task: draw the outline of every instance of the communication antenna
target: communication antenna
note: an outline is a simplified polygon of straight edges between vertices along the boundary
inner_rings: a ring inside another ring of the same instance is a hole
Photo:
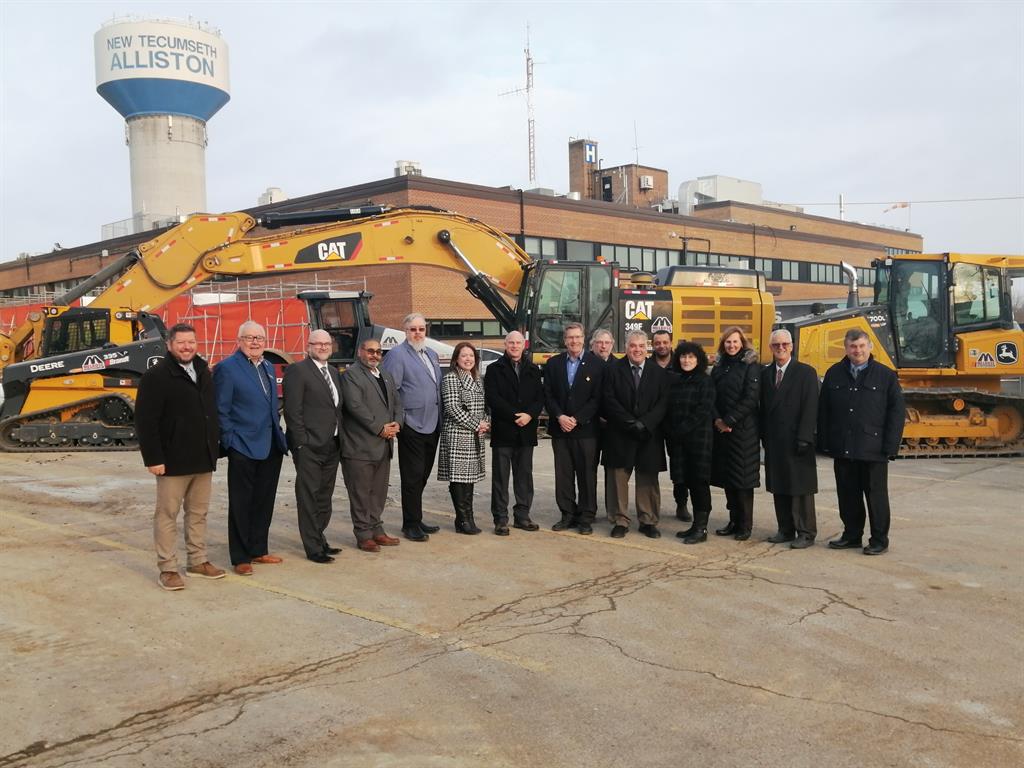
[[[534,78],[533,71],[534,64],[530,48],[529,35],[529,25],[527,25],[527,36],[525,52],[526,58],[526,86],[501,93],[500,96],[526,94],[528,117],[528,147],[529,169],[529,181],[532,186],[536,181],[536,160],[535,123],[533,97]]]
[[[637,124],[634,119],[634,145],[633,147],[635,155],[635,164],[639,166],[639,151],[642,147],[639,145],[638,141]]]

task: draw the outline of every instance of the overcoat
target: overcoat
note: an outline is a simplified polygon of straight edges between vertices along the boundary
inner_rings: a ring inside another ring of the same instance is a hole
[[[714,385],[709,375],[703,369],[689,372],[670,372],[670,396],[666,419],[667,444],[671,457],[672,483],[710,482],[713,439],[712,415],[715,399]]]
[[[207,362],[197,355],[192,359],[198,380],[195,384],[169,352],[166,357],[143,374],[137,392],[135,420],[143,462],[146,467],[164,464],[167,477],[214,472],[219,452],[219,428],[213,380]]]
[[[635,469],[647,473],[665,471],[666,457],[664,446],[663,424],[669,396],[669,373],[650,359],[646,361],[638,390],[634,385],[630,360],[625,357],[610,363],[605,371],[607,378],[604,388],[603,407],[607,421],[602,448],[602,464],[607,467]]]
[[[601,403],[604,363],[599,357],[586,351],[581,358],[572,386],[569,385],[566,365],[567,353],[562,353],[549,359],[544,368],[544,380],[545,402],[548,418],[548,433],[552,439],[571,438],[592,438],[598,436],[598,415]],[[573,416],[578,423],[570,433],[564,433],[557,419],[562,415]]]
[[[765,454],[765,480],[767,491],[792,497],[817,493],[817,474],[814,448],[818,405],[818,378],[815,370],[809,365],[791,359],[786,369],[781,383],[776,390],[775,382],[777,365],[773,362],[762,369],[760,385],[760,432]]]
[[[848,359],[843,359],[829,368],[823,380],[818,409],[818,448],[824,453],[836,458],[876,462],[884,462],[898,454],[906,417],[903,394],[895,372],[875,360],[872,356],[858,378],[854,381]]]
[[[488,366],[484,380],[486,404],[491,416],[491,447],[506,447],[535,446],[537,441],[538,420],[544,405],[544,395],[540,368],[523,356],[520,365],[520,372],[517,378],[511,359],[506,354]],[[531,422],[521,427],[515,424],[515,414],[524,412],[531,416]]]
[[[753,350],[742,350],[736,355],[722,355],[711,371],[716,397],[713,418],[721,418],[733,431],[726,433],[714,432],[711,481],[714,486],[740,490],[757,488],[760,484],[760,451],[757,416],[759,397],[759,376],[761,367]]]
[[[475,432],[485,417],[485,399],[482,381],[464,372],[452,371],[444,375],[441,382],[442,418],[437,479],[443,482],[476,483],[485,477],[485,453],[483,437]]]

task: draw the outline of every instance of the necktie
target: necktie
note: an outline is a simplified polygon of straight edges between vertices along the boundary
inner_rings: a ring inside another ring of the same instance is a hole
[[[333,401],[336,407],[338,404],[338,395],[334,384],[329,374],[328,368],[324,366],[320,368],[320,369],[330,389]]]
[[[641,368],[636,365],[632,366],[633,370],[634,387],[638,390],[640,385],[641,379]]]
[[[264,372],[262,362],[254,364],[256,372],[258,378],[265,395],[269,399],[270,397],[270,393]]]
[[[783,369],[780,367],[778,367],[775,382],[775,386],[777,389],[780,385],[783,378]]]
[[[426,367],[430,376],[432,380],[436,383],[436,374],[432,363],[424,350],[418,352],[421,360]]]
[[[196,372],[193,365],[189,364],[190,365],[184,367],[187,374],[193,383],[197,383],[197,377]]]

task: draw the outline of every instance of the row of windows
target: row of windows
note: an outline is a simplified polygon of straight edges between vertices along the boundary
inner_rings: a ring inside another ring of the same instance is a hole
[[[436,339],[450,338],[454,339],[471,338],[502,338],[503,334],[500,323],[494,320],[455,320],[445,319],[428,321],[428,335]]]
[[[891,247],[886,247],[885,249],[887,256],[894,256],[906,254],[914,254],[921,253],[921,251]]]

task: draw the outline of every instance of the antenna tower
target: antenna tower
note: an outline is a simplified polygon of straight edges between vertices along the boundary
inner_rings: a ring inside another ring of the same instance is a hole
[[[530,48],[529,35],[529,25],[527,25],[527,42],[524,50],[526,57],[526,86],[501,93],[500,96],[526,94],[528,117],[528,148],[529,170],[529,181],[531,185],[536,183],[536,152],[535,129],[535,115],[533,99],[534,77],[533,71],[534,64]]]

